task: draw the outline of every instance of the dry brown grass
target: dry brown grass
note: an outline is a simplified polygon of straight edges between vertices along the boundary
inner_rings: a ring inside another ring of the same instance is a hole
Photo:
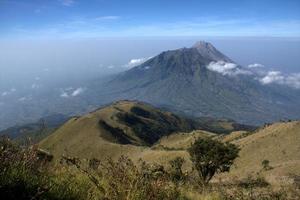
[[[235,163],[235,167],[233,167],[230,173],[223,177],[238,177],[243,178],[249,175],[260,175],[265,177],[270,183],[274,184],[282,182],[286,182],[287,183],[292,181],[293,177],[300,176],[300,122],[296,120],[295,122],[277,123],[266,127],[254,133],[242,138],[231,141],[238,145],[241,149],[239,156]],[[269,160],[271,168],[270,170],[263,170],[262,161],[264,160]]]

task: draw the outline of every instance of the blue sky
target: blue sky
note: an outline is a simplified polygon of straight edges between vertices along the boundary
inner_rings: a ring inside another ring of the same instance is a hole
[[[139,0],[50,0],[0,0],[0,38],[78,38],[101,37],[171,36],[251,36],[300,37],[300,0],[221,0],[220,1],[214,0],[149,0],[145,1]]]

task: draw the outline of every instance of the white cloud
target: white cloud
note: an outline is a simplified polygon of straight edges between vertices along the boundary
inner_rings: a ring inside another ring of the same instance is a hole
[[[223,75],[232,75],[230,76],[243,74],[245,75],[249,75],[253,73],[249,71],[238,67],[238,65],[234,63],[230,63],[222,61],[218,61],[216,62],[211,62],[207,67],[209,70],[217,72],[222,74]]]
[[[67,98],[70,96],[65,92],[62,92],[60,95],[60,97]]]
[[[228,63],[223,61],[219,61],[217,62],[211,62],[207,67],[209,70],[218,72],[223,74],[224,75],[226,74],[233,69],[234,69],[238,66],[237,65],[233,63]]]
[[[71,96],[75,97],[76,96],[77,96],[83,92],[84,92],[84,88],[80,88],[82,87],[78,88],[72,92]]]
[[[131,68],[141,64],[148,60],[152,58],[153,57],[149,57],[147,58],[142,58],[132,59],[125,65],[124,66],[124,67]]]
[[[76,89],[73,89],[73,87],[67,87],[69,88],[59,89],[61,90],[60,97],[65,98],[78,96],[79,95],[85,91],[85,88],[80,87]]]
[[[259,79],[259,80],[263,85],[272,84],[272,83],[284,85],[295,88],[296,89],[300,89],[300,73],[294,73],[286,75],[282,74],[282,72],[278,71],[268,71],[266,75]]]
[[[284,77],[280,71],[269,71],[264,77],[260,79],[260,81],[262,84],[266,84],[277,83],[283,84],[284,80]]]
[[[61,4],[65,6],[71,6],[76,2],[73,0],[60,0]]]
[[[94,19],[96,20],[115,20],[120,19],[120,16],[116,16],[110,15],[112,16],[101,16]]]
[[[265,67],[263,64],[255,63],[248,65],[248,68],[261,68]]]
[[[262,85],[274,84],[278,84],[288,86],[296,89],[300,89],[300,73],[284,74],[282,72],[278,71],[268,71],[264,69],[266,68],[264,65],[256,63],[249,65],[248,64],[248,69],[246,68],[242,68],[237,65],[233,63],[227,63],[223,61],[219,61],[217,62],[211,62],[207,67],[209,70],[217,72],[222,74],[223,75],[229,75],[231,76],[244,74],[245,75],[251,75],[251,77],[255,80],[259,81]]]
[[[286,78],[286,84],[297,89],[300,89],[300,73],[294,73],[292,74],[287,77]]]
[[[5,96],[9,94],[6,90],[5,92],[2,92],[1,96]]]

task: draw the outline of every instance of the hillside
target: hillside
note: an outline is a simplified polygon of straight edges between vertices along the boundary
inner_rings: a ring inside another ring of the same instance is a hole
[[[260,174],[266,177],[269,182],[277,182],[284,181],[284,179],[292,179],[300,176],[300,126],[300,121],[294,121],[292,122],[285,122],[277,123],[264,127],[257,131],[250,134],[243,134],[230,141],[233,143],[238,144],[241,149],[239,156],[235,163],[235,165],[230,173],[230,177],[237,177]],[[263,170],[262,160],[268,160],[271,168],[267,170]]]
[[[225,181],[236,179],[243,179],[249,176],[255,177],[260,176],[265,177],[267,181],[273,184],[284,183],[293,183],[295,180],[299,182],[300,170],[300,121],[294,121],[290,122],[280,122],[264,126],[253,132],[239,131],[235,131],[230,134],[224,135],[217,135],[212,133],[201,131],[194,131],[190,133],[179,133],[164,137],[152,148],[156,149],[175,150],[186,150],[194,140],[199,137],[209,137],[226,142],[231,142],[239,146],[240,150],[239,156],[231,169],[230,173],[226,173],[218,176],[215,180],[223,179]],[[262,160],[269,160],[270,169],[263,169]]]
[[[149,105],[137,102],[125,101],[119,101],[110,105],[97,110],[81,117],[73,117],[58,130],[41,142],[41,147],[45,148],[56,154],[68,154],[68,153],[90,157],[91,156],[99,157],[101,155],[112,156],[115,152],[119,155],[128,152],[134,153],[138,149],[144,149],[138,146],[147,146],[151,145],[157,141],[162,137],[178,131],[191,131],[194,127],[193,122],[189,120],[179,117],[171,113],[158,110]],[[125,151],[121,149],[127,149]]]
[[[168,161],[178,156],[185,158],[186,162],[183,169],[190,170],[192,165],[189,160],[189,156],[186,150],[193,142],[197,137],[209,137],[226,142],[231,142],[238,145],[241,150],[239,156],[229,174],[223,174],[218,177],[224,180],[233,179],[241,179],[250,176],[256,176],[260,175],[266,177],[268,181],[278,183],[282,178],[300,176],[299,166],[300,164],[299,144],[300,138],[300,121],[286,122],[282,122],[264,126],[254,131],[234,131],[229,134],[217,134],[203,130],[196,130],[189,132],[195,127],[192,121],[177,116],[171,113],[162,111],[144,103],[128,101],[119,101],[90,113],[81,117],[73,117],[52,134],[40,142],[40,148],[47,150],[58,159],[63,155],[73,156],[81,158],[96,158],[101,160],[109,157],[116,159],[122,155],[126,155],[136,161],[142,159],[148,162],[159,163],[169,167]],[[267,159],[271,168],[267,170],[263,170],[262,161]]]
[[[203,129],[197,132],[213,131],[219,134],[239,130],[250,131],[256,127],[250,126],[242,125],[230,120],[205,119],[200,118],[195,120],[189,119],[175,115],[169,112],[160,110],[151,106],[151,105],[135,101],[117,101],[80,117],[73,117],[51,135],[41,142],[42,146],[55,152],[61,153],[68,153],[67,151],[79,153],[85,156],[86,148],[90,149],[94,148],[96,149],[101,148],[101,151],[107,151],[114,146],[122,146],[122,148],[134,149],[138,146],[151,146],[157,143],[162,137],[167,136],[175,132],[189,132],[192,130]],[[97,151],[93,149],[91,152]]]

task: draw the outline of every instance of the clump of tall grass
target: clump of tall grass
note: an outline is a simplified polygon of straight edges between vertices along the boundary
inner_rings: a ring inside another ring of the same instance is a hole
[[[101,162],[94,159],[90,160],[88,167],[81,165],[80,161],[73,158],[64,158],[67,164],[74,165],[94,183],[102,195],[102,199],[119,200],[138,200],[142,199],[147,200],[166,200],[183,199],[177,187],[174,183],[169,175],[161,165],[150,165],[142,161],[140,161],[138,165],[134,164],[132,160],[122,155],[117,161],[113,161],[111,158],[107,158],[105,161]]]

